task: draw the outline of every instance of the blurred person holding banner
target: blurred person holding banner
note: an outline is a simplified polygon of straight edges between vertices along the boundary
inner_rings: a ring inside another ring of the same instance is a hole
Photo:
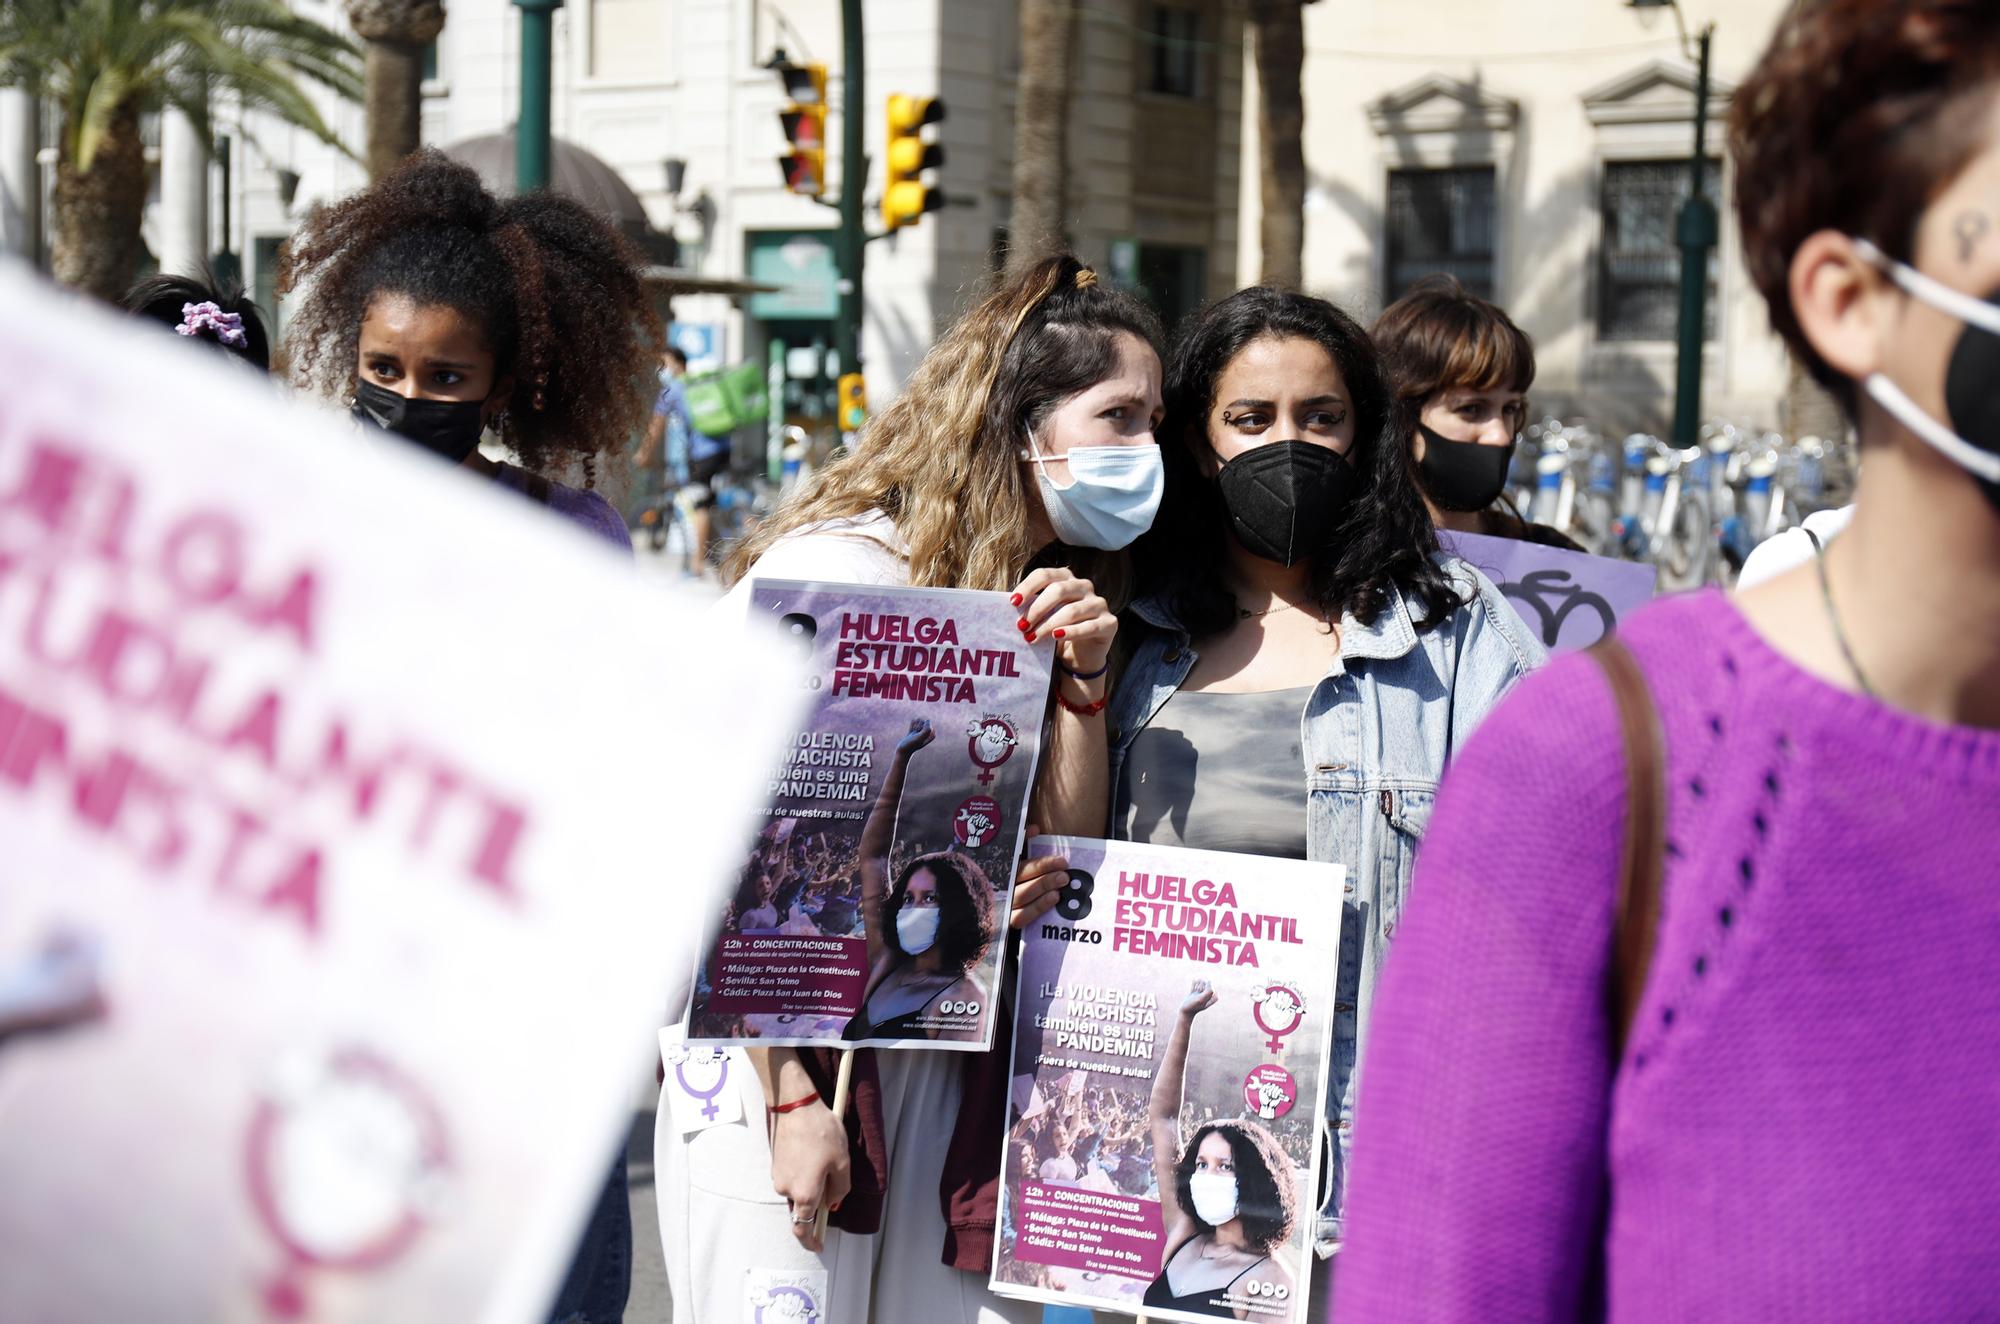
[[[930,350],[897,403],[872,419],[856,449],[821,469],[732,553],[725,576],[736,584],[724,609],[746,615],[760,586],[790,581],[821,595],[833,584],[984,590],[1018,639],[1054,648],[1056,704],[1036,789],[1037,820],[1061,831],[1095,831],[1106,806],[1104,708],[1122,550],[1151,524],[1161,491],[1159,327],[1140,303],[1099,284],[1092,271],[1066,255],[1042,261],[979,302]],[[853,1050],[851,1107],[835,1115],[839,1053],[820,1048],[729,1049],[740,1089],[717,1116],[740,1115],[741,1123],[673,1121],[678,1089],[670,1071],[659,1116],[661,1223],[676,1315],[697,1324],[725,1324],[781,1298],[826,1320],[1027,1322],[1038,1311],[987,1291],[1007,1087],[1005,1043],[987,1053]],[[905,904],[869,928],[876,992],[899,979],[889,949],[932,948],[922,904]],[[880,833],[875,834],[863,909],[887,901]],[[897,900],[908,903],[942,882],[931,870],[904,866]],[[901,995],[864,1013],[885,1022],[914,1014]],[[901,770],[927,741],[920,730],[897,757]]]
[[[1209,307],[1182,332],[1169,365],[1163,442],[1169,479],[1159,522],[1134,550],[1140,596],[1129,613],[1138,630],[1113,703],[1111,836],[1156,844],[1339,863],[1347,866],[1326,1116],[1334,1139],[1313,1243],[1322,1258],[1338,1248],[1344,1167],[1353,1125],[1353,1078],[1385,950],[1405,907],[1414,857],[1444,765],[1504,691],[1545,656],[1488,580],[1462,562],[1442,556],[1399,437],[1378,358],[1362,328],[1328,302],[1295,293],[1253,287]],[[1022,872],[1027,887],[1061,880],[1062,861],[1036,860]],[[1316,1301],[1330,1274],[1314,1274]]]
[[[1733,598],[1713,589],[1657,604],[1623,622],[1615,640],[1533,677],[1487,722],[1446,781],[1420,872],[1421,895],[1385,979],[1363,1092],[1370,1139],[1357,1158],[1341,1305],[1362,1320],[1854,1321],[1983,1318],[2000,1298],[1991,1230],[2000,1219],[1999,985],[2000,733],[2000,10],[1988,0],[1809,0],[1788,8],[1769,47],[1733,96],[1731,145],[1744,259],[1790,352],[1841,400],[1858,427],[1863,459],[1850,523],[1806,561]]]
[[[316,214],[282,252],[279,289],[304,295],[285,342],[293,380],[308,392],[347,401],[356,420],[389,431],[445,461],[519,493],[629,555],[632,544],[624,520],[600,493],[568,487],[546,475],[580,466],[587,480],[637,430],[650,402],[648,372],[661,331],[640,276],[642,260],[604,220],[573,199],[543,192],[503,201],[487,192],[472,169],[429,149],[414,154],[369,188]],[[552,1318],[614,1321],[622,1316],[629,1288],[632,1234],[622,1145]],[[479,452],[489,433],[524,464],[495,463]]]

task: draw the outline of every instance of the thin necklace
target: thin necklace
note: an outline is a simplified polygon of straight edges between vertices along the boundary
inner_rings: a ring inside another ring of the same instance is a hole
[[[1817,537],[1808,532],[1814,544],[1817,554],[1815,559],[1825,607],[1836,642],[1846,663],[1863,693],[1871,698],[1880,698],[1863,671],[1850,645],[1833,600],[1827,566],[1827,549]]]
[[[1238,620],[1259,618],[1289,610],[1308,611],[1316,615],[1322,615],[1318,607],[1291,603],[1281,603],[1276,606],[1266,608],[1260,611],[1251,611],[1247,609],[1238,608]]]

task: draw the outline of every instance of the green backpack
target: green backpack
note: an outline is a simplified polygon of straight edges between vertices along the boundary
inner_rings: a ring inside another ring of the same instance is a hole
[[[766,421],[768,403],[764,367],[755,363],[745,363],[732,368],[688,378],[683,389],[690,417],[696,430],[708,436],[726,436],[737,428]]]

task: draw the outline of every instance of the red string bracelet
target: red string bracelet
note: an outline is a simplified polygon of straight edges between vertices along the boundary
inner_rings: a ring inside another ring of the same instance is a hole
[[[1103,712],[1108,703],[1108,695],[1090,703],[1080,705],[1070,701],[1058,690],[1055,695],[1058,702],[1063,708],[1073,714],[1083,717],[1095,716]]]
[[[787,1114],[807,1106],[822,1101],[820,1095],[816,1092],[790,1102],[774,1106],[767,1105],[767,1112],[774,1114]]]

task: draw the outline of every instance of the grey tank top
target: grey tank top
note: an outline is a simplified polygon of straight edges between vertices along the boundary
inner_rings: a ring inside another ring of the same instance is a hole
[[[1312,687],[1257,693],[1176,692],[1133,740],[1121,771],[1121,831],[1127,839],[1151,844],[1307,859],[1307,799],[1300,740],[1300,721]]]

